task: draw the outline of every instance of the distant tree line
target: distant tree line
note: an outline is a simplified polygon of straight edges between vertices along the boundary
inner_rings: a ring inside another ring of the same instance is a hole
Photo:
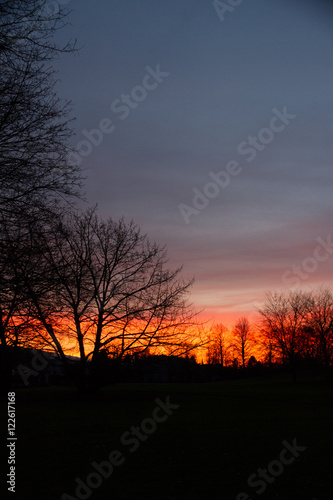
[[[269,362],[276,359],[289,366],[295,381],[297,369],[300,365],[310,365],[314,363],[320,366],[328,379],[331,377],[333,358],[333,295],[330,289],[323,287],[311,292],[295,291],[283,293],[268,293],[266,302],[259,312],[262,318],[260,328]]]
[[[255,343],[254,329],[246,317],[240,317],[230,332],[227,327],[222,324],[218,324],[210,329],[209,342],[206,349],[207,351],[207,364],[219,364],[224,367],[228,366],[232,366],[236,368],[240,367],[245,368],[248,364],[250,358],[253,354],[253,350]]]
[[[212,364],[219,364],[223,366],[239,366],[243,368],[256,365],[258,353],[264,366],[270,367],[278,365],[288,367],[292,375],[293,380],[296,380],[297,370],[302,367],[319,367],[327,379],[332,379],[333,355],[333,295],[331,290],[325,286],[311,292],[299,291],[276,292],[267,294],[265,303],[258,310],[261,318],[257,324],[250,325],[247,319],[243,317],[238,320],[230,333],[224,325],[218,325],[211,330],[209,344],[207,348],[207,363]]]

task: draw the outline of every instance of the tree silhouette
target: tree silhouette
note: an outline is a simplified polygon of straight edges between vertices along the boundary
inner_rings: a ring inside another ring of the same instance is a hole
[[[210,341],[207,348],[207,360],[208,364],[220,364],[221,366],[225,366],[227,352],[230,347],[228,344],[227,337],[228,329],[222,324],[218,324],[212,328],[212,331],[210,335]]]
[[[136,353],[141,354],[148,350],[152,352],[157,349],[171,349],[173,354],[186,354],[195,348],[199,342],[193,338],[193,329],[197,323],[196,314],[186,299],[193,281],[185,281],[180,277],[181,267],[173,270],[167,268],[166,251],[148,239],[133,222],[127,223],[122,219],[118,221],[110,219],[103,221],[97,215],[95,210],[89,210],[83,214],[73,214],[66,216],[62,224],[55,226],[52,235],[45,239],[43,246],[45,257],[51,267],[56,285],[57,299],[62,316],[63,324],[79,351],[80,357],[80,371],[79,378],[82,390],[85,390],[85,380],[88,360],[91,360],[90,371],[97,372],[101,351],[108,352],[119,359],[123,358],[126,353]]]
[[[50,222],[81,192],[81,174],[77,165],[68,162],[68,155],[71,150],[69,143],[72,133],[70,126],[69,105],[57,97],[55,74],[52,64],[55,57],[62,53],[74,50],[74,43],[59,47],[54,41],[55,34],[66,24],[67,12],[61,7],[56,11],[49,11],[47,0],[5,0],[0,3],[0,220],[0,314],[0,348],[1,368],[5,374],[2,378],[8,385],[10,376],[9,348],[32,342],[35,331],[41,323],[46,332],[45,339],[46,344],[54,333],[46,315],[51,313],[45,302],[49,294],[50,280],[46,288],[49,292],[41,293],[47,276],[40,273],[37,286],[37,271],[42,268],[42,261],[37,261],[40,254],[39,243],[32,233],[43,224],[43,233],[47,233]],[[43,335],[41,328],[38,342]]]
[[[330,378],[331,372],[331,368],[333,361],[333,297],[332,293],[328,288],[322,287],[310,296],[308,305],[309,309],[309,314],[306,323],[306,332],[309,334],[311,343],[314,346],[315,354],[324,368],[325,374],[327,378]]]
[[[242,363],[242,367],[245,368],[246,364],[251,352],[253,337],[253,333],[249,322],[247,318],[241,317],[236,323],[233,329],[233,341],[232,346],[235,352],[240,358]]]
[[[62,8],[46,17],[47,7],[47,0],[8,0],[1,2],[0,9],[0,181],[0,207],[3,217],[34,216],[37,210],[39,217],[59,205],[61,199],[69,199],[80,192],[81,176],[78,166],[68,162],[68,155],[70,151],[69,140],[72,134],[70,127],[69,108],[68,103],[63,103],[56,93],[55,71],[52,66],[53,59],[60,53],[73,50],[73,43],[60,48],[53,41],[55,33],[66,24],[66,11]]]
[[[296,380],[296,361],[298,357],[302,355],[305,338],[305,333],[304,326],[308,315],[310,294],[300,291],[293,291],[285,293],[268,293],[265,304],[259,311],[262,317],[261,324],[261,329],[262,333],[271,344],[273,350],[279,354],[284,362],[289,364],[292,374],[294,380]]]

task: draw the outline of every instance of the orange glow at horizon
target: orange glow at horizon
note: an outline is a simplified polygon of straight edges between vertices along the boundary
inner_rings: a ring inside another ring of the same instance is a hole
[[[235,324],[240,317],[246,317],[255,330],[259,316],[257,313],[247,314],[243,311],[234,312],[236,311],[216,315],[213,317],[210,315],[202,313],[198,316],[198,320],[203,324],[202,332],[204,335],[208,335],[214,330],[214,326],[221,324],[227,328],[227,337],[232,340],[232,331]],[[69,356],[80,357],[80,353],[77,339],[71,338],[64,333],[61,335],[64,353]],[[204,346],[193,351],[197,354],[197,362],[206,361],[207,347]],[[84,342],[86,357],[93,349],[93,344],[92,346],[93,336],[89,341],[88,335]],[[258,346],[253,348],[252,354],[259,360],[263,360],[263,353],[261,348]],[[163,348],[155,348],[152,353],[163,354]],[[65,329],[69,330],[69,326],[65,323],[61,326]]]

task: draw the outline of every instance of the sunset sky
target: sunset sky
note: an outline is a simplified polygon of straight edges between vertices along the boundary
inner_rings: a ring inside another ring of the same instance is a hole
[[[289,289],[293,286],[311,287],[321,283],[332,285],[333,245],[333,119],[333,9],[330,2],[303,0],[225,0],[229,10],[205,0],[169,0],[165,2],[131,0],[114,1],[61,0],[71,10],[70,25],[61,34],[62,38],[78,38],[79,54],[62,56],[56,64],[61,82],[58,94],[73,101],[76,134],[72,144],[82,152],[77,158],[86,172],[86,196],[90,206],[97,202],[102,216],[133,218],[150,239],[167,246],[171,267],[184,264],[184,277],[196,276],[191,299],[199,309],[205,308],[205,316],[230,325],[240,314],[255,319],[254,309],[264,300],[266,290]]]

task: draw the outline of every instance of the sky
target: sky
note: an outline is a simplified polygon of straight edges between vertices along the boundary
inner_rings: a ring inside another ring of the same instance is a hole
[[[89,205],[97,204],[102,217],[133,219],[150,239],[167,248],[170,268],[182,265],[184,278],[196,277],[190,299],[198,310],[204,309],[201,317],[230,325],[241,315],[254,321],[267,291],[313,288],[323,283],[333,287],[333,201],[332,197],[333,163],[332,119],[333,113],[333,6],[322,0],[230,0],[216,2],[203,0],[169,0],[165,2],[129,0],[115,1],[60,0],[70,11],[70,25],[58,35],[60,40],[77,39],[80,49],[76,55],[64,55],[56,63],[59,79],[58,94],[72,101],[75,135],[72,142],[78,153],[74,159],[80,163],[86,174],[85,189]]]

